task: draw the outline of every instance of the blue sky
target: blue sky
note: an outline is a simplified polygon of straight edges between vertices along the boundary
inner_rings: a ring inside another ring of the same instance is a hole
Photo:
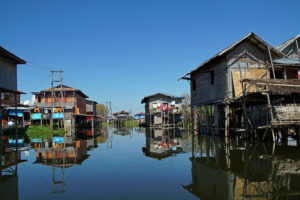
[[[180,95],[189,91],[189,84],[185,81],[176,81],[183,75],[205,60],[250,32],[254,32],[273,45],[277,45],[300,33],[299,24],[300,14],[299,10],[300,1],[239,1],[161,0],[112,0],[102,1],[84,0],[80,1],[72,0],[25,0],[16,1],[1,1],[0,14],[0,45],[27,61],[28,65],[19,66],[18,73],[18,85],[19,89],[29,94],[23,96],[22,100],[31,99],[31,92],[41,90],[50,87],[50,69],[63,69],[64,84],[78,88],[85,92],[90,98],[99,102],[112,101],[113,111],[133,109],[133,113],[143,111],[144,105],[140,104],[142,98],[147,95],[158,92]]]

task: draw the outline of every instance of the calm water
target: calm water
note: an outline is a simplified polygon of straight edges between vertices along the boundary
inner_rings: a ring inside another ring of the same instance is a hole
[[[227,140],[205,136],[198,136],[192,137],[189,133],[178,130],[112,128],[108,128],[101,131],[97,137],[93,137],[90,131],[78,132],[76,137],[63,139],[58,137],[51,140],[25,140],[20,152],[16,152],[8,143],[8,138],[4,139],[5,147],[2,156],[2,175],[0,179],[0,199],[153,199],[300,199],[300,148],[295,141],[290,141],[286,144],[274,146],[273,145],[251,144],[237,138]],[[16,159],[18,163],[16,168]]]

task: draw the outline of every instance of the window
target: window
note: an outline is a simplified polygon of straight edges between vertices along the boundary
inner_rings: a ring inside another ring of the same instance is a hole
[[[210,72],[211,78],[211,85],[215,84],[214,83],[214,71],[212,71]]]
[[[191,86],[193,91],[197,90],[196,89],[196,80],[192,79],[191,82]]]
[[[41,98],[42,97],[38,96],[38,102],[41,103]]]

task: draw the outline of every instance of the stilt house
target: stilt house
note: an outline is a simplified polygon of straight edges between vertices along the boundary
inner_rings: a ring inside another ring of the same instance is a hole
[[[273,141],[275,139],[274,128],[284,127],[286,133],[289,126],[299,125],[300,117],[300,111],[299,107],[300,99],[300,80],[298,80],[298,70],[300,69],[298,45],[295,38],[288,41],[276,48],[273,47],[254,33],[250,33],[238,41],[201,64],[181,78],[190,81],[191,100],[191,104],[193,111],[193,117],[195,117],[200,132],[218,134],[224,131],[225,135],[229,135],[229,130],[232,132],[243,132],[249,135],[254,135],[258,138],[265,137],[268,132],[272,132]]]
[[[17,90],[17,65],[20,64],[26,64],[26,61],[18,57],[7,50],[0,46],[0,128],[2,125],[2,106],[14,105],[18,104],[20,100],[20,96],[21,92]],[[1,132],[2,134],[2,130],[1,128]]]
[[[157,93],[152,95],[147,96],[142,99],[141,103],[145,103],[145,111],[146,125],[151,126],[176,124],[181,122],[182,106],[182,101],[185,97],[176,97],[174,96],[161,93]]]

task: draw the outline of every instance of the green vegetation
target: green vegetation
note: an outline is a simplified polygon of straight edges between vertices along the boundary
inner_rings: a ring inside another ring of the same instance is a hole
[[[30,139],[37,138],[47,139],[52,138],[52,134],[51,127],[49,126],[29,126],[29,127],[26,132],[26,133]],[[53,136],[64,136],[65,132],[63,128],[59,128],[57,129],[53,129]]]
[[[26,127],[18,128],[18,132],[19,136],[26,135],[27,135],[29,139],[38,138],[47,139],[52,138],[51,126],[30,126],[28,127]],[[16,135],[16,131],[15,127],[10,127],[12,128],[5,128],[3,129],[3,133],[6,135]],[[64,132],[65,133],[63,128],[53,129],[53,136],[64,136]]]
[[[139,126],[139,121],[137,120],[129,120],[125,121],[125,126]]]
[[[103,104],[97,104],[96,106],[96,110],[97,114],[102,115],[100,116],[105,116],[106,117],[109,113],[107,112],[109,112],[105,105]]]

